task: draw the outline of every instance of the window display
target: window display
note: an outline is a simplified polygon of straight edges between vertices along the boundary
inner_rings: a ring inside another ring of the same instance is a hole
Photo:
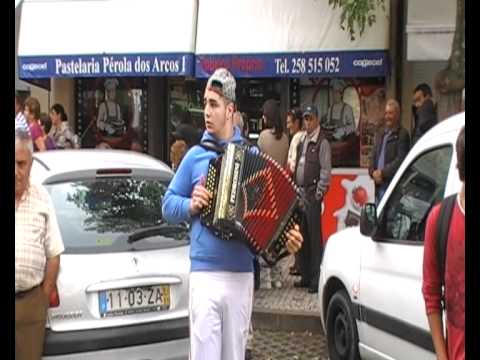
[[[82,147],[87,148],[92,147],[142,150],[147,153],[148,128],[147,123],[147,78],[114,78],[78,79],[76,83],[77,133],[80,136]]]
[[[332,154],[332,164],[333,168],[344,167],[368,167],[369,155],[372,150],[373,138],[376,130],[382,123],[385,101],[385,90],[383,80],[374,78],[362,79],[351,78],[337,79],[321,79],[311,78],[301,81],[300,95],[302,107],[308,104],[315,104],[319,110],[321,119],[321,127],[330,143]]]

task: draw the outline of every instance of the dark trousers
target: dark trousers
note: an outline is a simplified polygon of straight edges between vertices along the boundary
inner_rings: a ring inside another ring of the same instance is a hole
[[[46,318],[48,306],[48,300],[41,287],[42,286],[38,286],[33,289],[19,296],[15,296],[15,360],[40,360],[43,352]]]
[[[299,252],[300,268],[300,273],[302,278],[302,282],[307,283],[312,288],[318,288],[320,270],[320,266],[323,255],[322,235],[321,233],[322,229],[320,216],[321,212],[321,202],[314,200],[306,206],[306,218],[307,222],[303,232],[304,242]]]

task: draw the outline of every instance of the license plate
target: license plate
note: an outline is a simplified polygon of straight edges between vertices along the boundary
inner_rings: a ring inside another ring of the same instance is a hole
[[[129,288],[108,290],[99,292],[99,300],[100,316],[104,317],[124,315],[147,312],[160,311],[168,310],[170,306],[170,285],[161,285],[159,286],[148,286]]]

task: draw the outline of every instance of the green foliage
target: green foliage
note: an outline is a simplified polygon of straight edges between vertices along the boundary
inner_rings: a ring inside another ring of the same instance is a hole
[[[355,41],[355,34],[358,32],[361,37],[364,32],[367,23],[370,28],[376,21],[375,10],[380,6],[384,12],[385,10],[385,0],[328,0],[330,5],[335,9],[338,7],[342,10],[340,22],[340,26],[344,31],[347,30],[350,35],[351,41]]]

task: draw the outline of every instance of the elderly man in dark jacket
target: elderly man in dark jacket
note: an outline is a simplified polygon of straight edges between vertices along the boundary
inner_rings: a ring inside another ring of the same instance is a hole
[[[400,121],[400,106],[396,100],[391,99],[387,101],[385,112],[385,127],[375,135],[375,143],[370,162],[369,173],[375,182],[376,188],[376,203],[380,201],[388,186],[409,150],[410,146],[410,137],[406,129],[401,126]]]
[[[435,105],[432,99],[432,92],[430,87],[428,84],[422,83],[417,86],[414,91],[413,102],[413,106],[412,108],[414,116],[414,128],[412,134],[412,146],[432,127],[437,123],[437,114]]]

